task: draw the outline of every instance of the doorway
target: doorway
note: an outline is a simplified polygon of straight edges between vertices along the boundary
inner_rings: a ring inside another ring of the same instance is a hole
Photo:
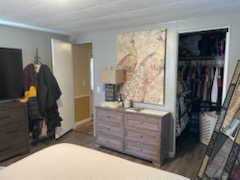
[[[206,146],[209,142],[219,113],[221,109],[222,103],[225,96],[226,86],[225,88],[226,80],[226,67],[228,39],[228,29],[215,29],[217,30],[200,31],[196,32],[180,33],[179,36],[178,57],[177,78],[178,76],[177,85],[176,130],[176,146],[177,148],[176,153],[177,155],[190,148],[200,143]]]
[[[72,50],[73,57],[74,71],[74,93],[75,115],[75,124],[76,130],[82,133],[89,135],[93,135],[93,98],[94,74],[92,52],[92,44],[90,43],[85,43],[83,44],[74,44]]]

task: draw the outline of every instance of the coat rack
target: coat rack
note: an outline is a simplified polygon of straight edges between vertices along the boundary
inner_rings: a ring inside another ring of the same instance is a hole
[[[34,64],[40,64],[40,59],[42,58],[39,57],[38,48],[36,48],[36,51],[34,59]]]

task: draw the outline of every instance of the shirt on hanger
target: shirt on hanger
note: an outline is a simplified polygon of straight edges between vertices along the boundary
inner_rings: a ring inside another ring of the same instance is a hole
[[[214,78],[212,89],[211,96],[211,100],[213,103],[217,103],[218,95],[218,77],[219,71],[218,73],[219,70],[220,69],[216,68]]]

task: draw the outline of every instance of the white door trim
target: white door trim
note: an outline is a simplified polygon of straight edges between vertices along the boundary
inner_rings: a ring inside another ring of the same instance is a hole
[[[71,43],[60,40],[55,39],[51,39],[52,57],[52,67],[53,73],[55,76],[57,80],[62,91],[62,95],[58,101],[59,111],[61,117],[62,117],[63,121],[61,122],[62,126],[57,128],[56,131],[56,138],[58,138],[62,136],[75,127],[75,122],[74,124],[75,119],[74,110],[74,93],[73,74],[73,70],[72,49],[72,45]],[[56,62],[61,63],[62,61],[63,66],[58,66],[61,64],[56,64],[58,63]],[[58,49],[60,55],[56,54],[55,54]],[[56,55],[58,58],[58,60],[55,59]],[[69,60],[69,64],[65,60]],[[63,78],[67,78],[67,81],[63,79]],[[64,77],[64,73],[66,73],[67,77],[65,75]],[[57,47],[56,49],[56,45],[60,45]],[[58,65],[57,69],[55,67]],[[64,59],[63,58],[60,57],[64,57]]]
[[[227,82],[229,74],[228,75],[229,69],[229,61],[230,63],[229,55],[230,41],[231,27],[229,26],[219,26],[221,27],[217,27],[199,28],[185,29],[179,30],[175,33],[177,33],[176,43],[177,45],[176,56],[175,61],[176,59],[176,64],[177,66],[178,67],[178,56],[179,35],[185,33],[191,33],[203,31],[208,31],[222,29],[228,29],[228,31],[226,34],[226,47],[225,52],[224,73],[223,88],[223,92],[222,97],[223,101],[222,102],[224,101],[228,87],[227,86],[228,83]],[[171,157],[175,157],[176,151],[176,117],[174,117],[174,137],[173,141],[174,151],[169,153],[170,158]],[[176,86],[175,89],[175,94],[176,98],[174,99],[177,99],[177,87],[179,86]],[[176,77],[176,84],[177,82],[177,74],[178,68],[177,69],[176,67],[175,75]],[[178,113],[176,111],[176,103],[175,101],[174,114]]]

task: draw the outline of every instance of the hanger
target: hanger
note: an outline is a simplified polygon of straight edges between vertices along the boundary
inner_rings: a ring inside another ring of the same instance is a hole
[[[36,48],[36,54],[34,58],[34,67],[36,72],[38,73],[42,64],[40,60],[41,59],[38,54],[38,48]]]

